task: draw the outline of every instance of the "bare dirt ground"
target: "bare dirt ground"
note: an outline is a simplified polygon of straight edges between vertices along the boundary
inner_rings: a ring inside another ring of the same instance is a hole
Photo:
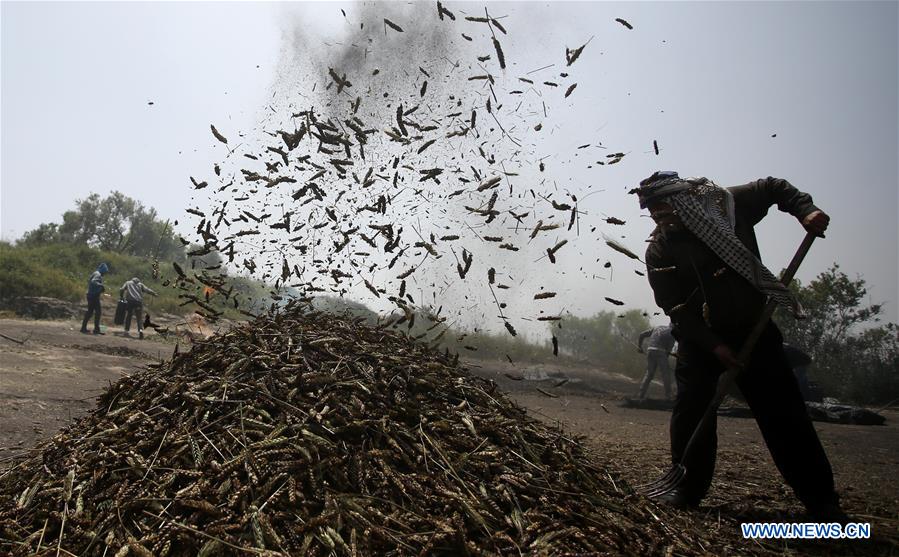
[[[899,555],[899,412],[887,410],[885,426],[862,426],[816,423],[816,427],[833,466],[837,485],[846,509],[858,522],[870,522],[874,539],[867,541],[786,542],[762,544],[741,539],[738,523],[749,521],[803,521],[801,506],[782,482],[753,420],[719,416],[719,453],[715,484],[700,510],[688,512],[691,525],[732,542],[734,554],[757,553],[835,555]],[[27,341],[23,345],[0,338],[0,469],[96,406],[94,399],[108,384],[172,353],[173,342],[163,342],[150,331],[146,340],[116,336],[112,331],[102,337],[78,333],[80,323],[0,319],[0,333]],[[622,375],[578,366],[557,366],[471,360],[467,364],[472,372],[493,380],[531,415],[582,437],[597,460],[616,478],[621,478],[622,490],[661,477],[669,468],[668,439],[669,412],[620,407],[622,400],[636,391],[636,381]],[[661,385],[655,384],[650,394],[661,395]]]
[[[95,407],[95,398],[108,384],[142,368],[149,362],[170,356],[174,345],[155,342],[151,333],[145,341],[117,336],[110,333],[100,336],[79,334],[80,322],[39,321],[0,319],[0,333],[20,340],[27,339],[23,345],[0,338],[0,453],[1,458],[30,449],[37,441],[47,438],[79,416]]]
[[[777,471],[754,420],[718,416],[719,449],[715,481],[701,508],[690,513],[699,528],[732,540],[734,545],[748,552],[761,550],[778,552],[821,555],[899,555],[899,411],[885,410],[886,424],[882,426],[862,426],[815,422],[815,426],[833,467],[836,485],[844,508],[855,521],[871,523],[873,540],[867,541],[822,541],[759,546],[741,538],[739,527],[740,522],[806,522],[802,507]],[[635,486],[657,479],[666,473],[671,466],[668,430],[670,412],[621,407],[622,399],[632,396],[638,386],[636,382],[624,376],[583,367],[510,364],[506,362],[473,362],[472,371],[496,381],[507,394],[536,418],[561,426],[572,434],[582,436],[596,457],[612,474]],[[662,384],[657,380],[650,391],[650,396],[663,396]],[[536,379],[518,381],[510,379],[506,374]],[[563,376],[569,380],[558,388]],[[538,392],[537,387],[557,397]]]

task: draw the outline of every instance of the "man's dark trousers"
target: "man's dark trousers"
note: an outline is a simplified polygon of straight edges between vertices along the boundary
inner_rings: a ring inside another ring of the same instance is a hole
[[[87,331],[87,325],[92,315],[94,318],[94,332],[100,332],[100,326],[101,311],[100,300],[100,294],[95,295],[87,295],[88,307],[84,317],[81,329],[83,331]]]
[[[124,328],[126,332],[130,331],[131,322],[133,317],[136,317],[137,327],[139,332],[143,330],[143,307],[142,302],[130,301],[127,302],[127,307],[124,325]]]
[[[754,415],[775,463],[786,481],[806,507],[837,502],[831,467],[808,415],[796,381],[782,348],[782,335],[775,325],[770,322],[756,345],[747,367],[738,377],[736,381]],[[682,345],[686,357],[679,359],[675,370],[678,392],[671,422],[672,461],[680,463],[685,448],[696,426],[714,395],[718,377],[725,370],[715,356],[692,345]],[[714,422],[704,436],[696,441],[690,460],[684,463],[687,470],[684,487],[698,501],[707,491],[711,483],[716,459],[717,440]],[[736,354],[742,339],[729,344]]]

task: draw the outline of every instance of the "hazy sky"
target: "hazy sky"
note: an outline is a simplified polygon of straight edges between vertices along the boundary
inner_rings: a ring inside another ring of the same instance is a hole
[[[626,228],[603,228],[640,254],[652,225],[625,192],[656,168],[707,176],[724,186],[770,176],[783,177],[814,196],[815,203],[833,217],[829,237],[816,243],[798,276],[805,282],[836,261],[849,275],[861,274],[868,282],[871,302],[887,301],[887,318],[897,321],[899,217],[897,77],[897,2],[832,2],[486,3],[510,32],[504,43],[511,75],[521,75],[550,61],[558,63],[541,80],[564,68],[564,49],[592,40],[575,66],[579,86],[570,99],[557,103],[540,146],[560,187],[596,192],[583,207],[594,216],[613,215],[628,221]],[[258,124],[273,96],[283,91],[286,66],[296,63],[296,36],[302,36],[311,57],[324,56],[342,39],[360,7],[349,3],[2,3],[2,158],[0,162],[0,234],[9,241],[43,222],[57,221],[78,197],[119,190],[157,209],[164,218],[183,219],[192,175],[207,173],[223,153],[209,132],[210,122],[224,129],[248,131]],[[572,272],[561,282],[569,310],[582,314],[610,308],[603,295],[626,301],[629,307],[654,308],[648,283],[631,271],[638,268],[597,242],[592,246],[578,244],[586,259],[613,260],[617,274],[591,280]],[[757,230],[765,263],[776,272],[786,264],[805,233],[794,219],[773,209]],[[614,150],[628,154],[617,166],[586,166]],[[485,4],[446,2],[456,12],[480,13]],[[577,151],[577,145],[601,142],[609,151]],[[633,31],[615,22],[616,16],[631,22]],[[653,154],[652,140],[658,140],[661,155]]]

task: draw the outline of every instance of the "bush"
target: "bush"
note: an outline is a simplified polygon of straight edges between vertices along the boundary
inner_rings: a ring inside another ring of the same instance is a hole
[[[813,361],[809,371],[809,378],[819,383],[824,395],[859,404],[881,404],[899,399],[899,342],[896,324],[879,325],[883,304],[863,305],[868,296],[864,278],[851,279],[836,264],[804,286],[796,280],[791,286],[808,316],[798,321],[779,309],[774,318],[783,332],[785,340],[809,354]]]
[[[173,287],[164,285],[164,276],[174,276],[170,266],[161,261],[160,279],[153,279],[153,262],[148,258],[104,251],[86,246],[59,242],[39,245],[13,245],[0,241],[0,308],[8,308],[10,300],[23,296],[47,296],[74,302],[82,302],[86,293],[88,277],[102,261],[108,264],[110,272],[103,277],[107,293],[116,298],[120,287],[128,280],[136,276],[157,293],[158,297],[148,296],[144,299],[148,309],[153,313],[185,314],[197,309],[192,304],[182,305],[185,300],[178,297],[181,292]],[[236,292],[241,292],[242,309],[258,311],[268,303],[270,297],[263,284],[246,278],[234,277],[231,281]],[[224,313],[225,318],[245,318],[217,292],[211,296],[209,303]]]
[[[505,360],[510,359],[514,362],[548,362],[553,361],[552,347],[549,341],[538,344],[531,342],[520,336],[513,337],[505,332],[494,334],[481,331],[469,332],[450,329],[444,337],[441,347],[462,355],[482,359]]]
[[[637,352],[636,341],[638,334],[651,327],[644,314],[638,310],[631,310],[621,315],[606,311],[588,318],[566,315],[562,321],[551,324],[544,338],[534,341],[521,334],[513,336],[508,332],[490,333],[475,328],[474,330],[447,329],[437,324],[444,322],[431,307],[425,307],[409,313],[395,312],[382,318],[382,322],[388,320],[400,320],[395,326],[405,331],[409,336],[461,355],[480,359],[511,360],[515,362],[550,363],[583,363],[596,368],[624,374],[634,378],[641,378],[645,369],[645,357]],[[558,339],[558,357],[553,354],[552,335]]]
[[[24,296],[46,296],[71,301],[80,300],[87,288],[81,288],[69,273],[65,273],[62,269],[43,264],[32,257],[31,251],[16,248],[5,242],[0,242],[0,303]]]
[[[550,330],[558,338],[560,353],[569,355],[576,360],[581,361],[635,378],[641,378],[646,366],[645,357],[637,351],[636,341],[639,333],[650,328],[650,323],[640,310],[630,310],[619,316],[610,311],[602,311],[588,318],[567,315],[562,321],[552,326]]]
[[[376,324],[379,315],[364,304],[342,297],[323,295],[313,297],[312,305],[315,309],[336,315],[346,316],[350,318],[364,318],[367,323],[372,324]],[[292,292],[294,296],[298,292]]]

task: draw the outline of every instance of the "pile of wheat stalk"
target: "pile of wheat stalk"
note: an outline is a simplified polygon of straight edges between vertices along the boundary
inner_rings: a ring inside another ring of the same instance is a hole
[[[0,551],[16,554],[53,553],[83,555],[205,555],[246,553],[292,555],[520,555],[693,553],[694,542],[659,518],[659,512],[589,459],[578,440],[533,419],[496,389],[495,383],[469,375],[456,361],[400,334],[313,310],[299,302],[217,335],[112,385],[99,399],[97,409],[39,447],[38,451],[0,474]]]

